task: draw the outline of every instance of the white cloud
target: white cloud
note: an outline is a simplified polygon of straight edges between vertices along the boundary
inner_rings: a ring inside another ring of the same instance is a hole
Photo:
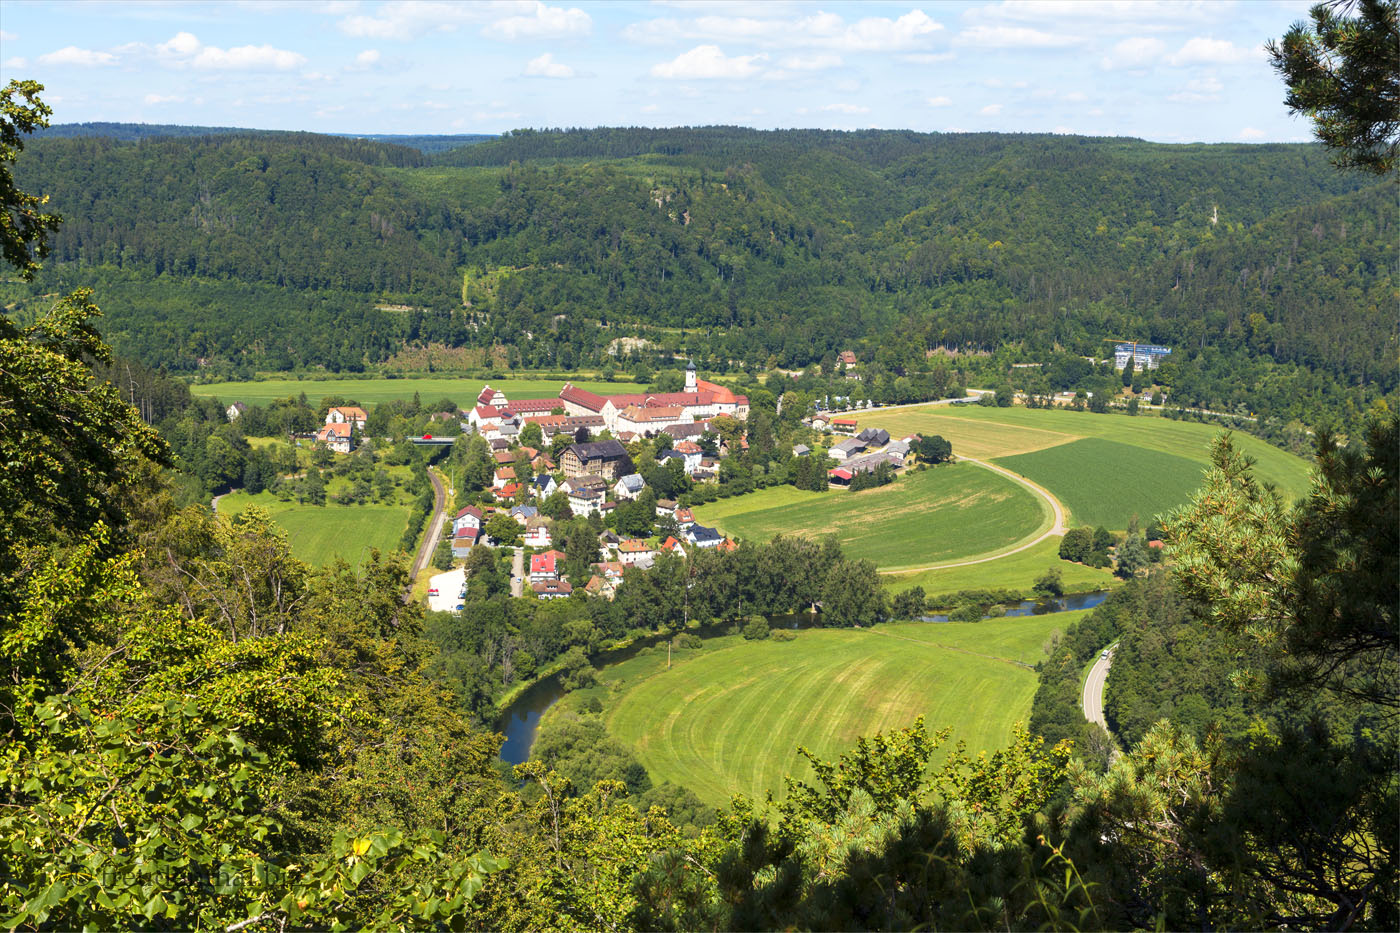
[[[308,60],[302,55],[292,51],[276,48],[269,45],[255,46],[250,45],[231,48],[226,50],[211,46],[203,46],[191,61],[192,66],[200,69],[223,70],[290,70],[303,64]]]
[[[956,44],[978,47],[998,48],[1031,47],[1045,48],[1070,46],[1084,43],[1084,37],[1048,32],[1027,27],[1009,26],[973,26],[959,33],[953,40]]]
[[[948,52],[943,53],[911,53],[902,56],[903,60],[916,64],[936,64],[956,58],[956,53]]]
[[[822,70],[839,67],[844,63],[840,55],[820,53],[806,56],[798,55],[784,57],[778,64],[780,68],[793,71],[811,71]]]
[[[2,29],[0,29],[0,41],[14,41],[18,40],[19,36]]]
[[[1239,134],[1239,138],[1243,140],[1256,140],[1265,138],[1267,134],[1263,131],[1252,127],[1244,127]]]
[[[1109,70],[1122,69],[1138,69],[1147,67],[1160,58],[1167,48],[1161,40],[1154,38],[1135,37],[1122,40],[1115,44],[1103,58],[1100,63],[1102,68]]]
[[[381,58],[381,53],[376,49],[366,49],[357,54],[355,58],[355,64],[362,68],[368,68],[377,64]]]
[[[553,60],[552,53],[545,53],[527,62],[524,73],[529,76],[536,76],[552,78],[570,78],[574,76],[574,71],[571,67]]]
[[[658,112],[660,109],[659,105],[653,104],[648,104],[641,107],[640,111],[644,113],[651,113]]]
[[[193,55],[199,51],[201,44],[195,35],[183,31],[178,33],[169,40],[157,46],[156,50],[159,55],[173,57],[181,57]]]
[[[1002,112],[1003,104],[990,104],[981,108],[979,112],[981,115],[988,116],[993,116],[998,115]]]
[[[1175,102],[1194,103],[1218,100],[1224,85],[1215,76],[1208,76],[1203,78],[1192,80],[1179,92],[1169,95],[1167,99]]]
[[[1221,40],[1205,37],[1194,37],[1189,40],[1175,53],[1169,59],[1170,64],[1179,66],[1197,64],[1234,64],[1264,57],[1262,47],[1253,49],[1238,47],[1228,40]]]
[[[462,23],[479,21],[492,10],[485,4],[463,4],[430,0],[392,0],[377,7],[373,15],[358,14],[346,16],[339,21],[339,29],[348,35],[362,38],[407,40],[429,32],[454,30]]]
[[[38,57],[38,63],[45,65],[71,65],[85,67],[107,66],[116,64],[117,60],[116,56],[110,53],[79,48],[74,46],[69,46]]]
[[[926,47],[932,36],[945,28],[917,8],[897,18],[869,17],[850,23],[841,16],[823,11],[795,18],[756,18],[752,16],[707,15],[685,20],[672,18],[656,19],[631,24],[622,31],[625,38],[643,43],[662,44],[699,39],[728,42],[741,41],[767,47],[813,47],[852,52],[870,52],[915,50]]]
[[[1062,98],[1066,102],[1078,103],[1088,101],[1088,96],[1083,92],[1076,91],[1064,94]]]
[[[726,57],[717,45],[700,45],[668,62],[658,63],[651,68],[651,76],[669,79],[687,79],[744,78],[754,75],[760,69],[756,63],[767,59],[767,55],[757,55]]]
[[[1182,20],[1218,19],[1228,14],[1230,4],[1221,3],[1217,0],[1001,0],[1001,2],[969,9],[963,16],[970,20],[985,20],[989,19],[1055,23],[1077,20],[1085,20],[1099,27],[1119,24],[1157,30],[1178,28]]]
[[[837,112],[847,114],[864,114],[870,112],[870,108],[863,106],[847,103],[835,103],[824,105],[820,109],[826,112]]]
[[[510,40],[525,38],[556,38],[589,34],[592,29],[592,21],[588,14],[577,8],[550,7],[541,2],[535,2],[532,9],[520,15],[509,16],[491,23],[482,30],[483,34],[494,38]]]
[[[187,99],[183,96],[173,95],[146,94],[142,102],[148,105],[157,105],[169,103],[178,103],[183,102]]]
[[[20,70],[28,67],[28,60],[23,57],[13,57],[3,62],[3,66],[8,69]]]
[[[951,106],[953,102],[948,96],[936,96],[927,98],[928,105],[935,107],[942,107]]]

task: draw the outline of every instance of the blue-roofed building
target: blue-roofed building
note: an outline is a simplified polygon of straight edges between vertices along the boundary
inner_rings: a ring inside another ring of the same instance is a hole
[[[1138,371],[1156,369],[1166,357],[1172,353],[1171,348],[1158,345],[1138,343],[1120,343],[1115,346],[1115,369],[1120,370],[1126,369],[1129,358],[1133,360],[1134,369]]]

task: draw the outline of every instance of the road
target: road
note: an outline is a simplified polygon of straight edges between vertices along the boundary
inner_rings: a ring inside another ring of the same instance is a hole
[[[958,462],[974,464],[1000,474],[1022,485],[1040,497],[1050,506],[1054,520],[1050,529],[1031,540],[997,553],[980,558],[935,564],[919,567],[907,567],[880,571],[880,573],[894,575],[961,567],[997,560],[1033,547],[1051,537],[1062,536],[1066,533],[1067,525],[1065,510],[1059,501],[1045,488],[1014,472],[989,462],[967,457],[959,457]]]
[[[517,547],[514,552],[511,585],[511,596],[516,597],[523,596],[524,576],[524,547]]]
[[[1106,656],[1101,654],[1089,672],[1084,685],[1081,704],[1086,719],[1107,728],[1107,724],[1103,713],[1103,694],[1107,676],[1111,665],[1116,645],[1109,647]]]
[[[434,490],[434,510],[426,526],[427,530],[411,568],[410,581],[416,581],[418,575],[431,559],[445,518],[446,500],[446,489],[434,470],[429,468],[427,472]],[[413,586],[410,582],[410,592]]]

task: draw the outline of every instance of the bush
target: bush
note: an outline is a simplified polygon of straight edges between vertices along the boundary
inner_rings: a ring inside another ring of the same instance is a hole
[[[679,649],[700,650],[703,646],[703,641],[699,636],[689,633],[680,633],[674,637],[672,643],[674,648]]]
[[[778,642],[789,642],[797,639],[797,632],[786,629],[773,629],[770,634],[771,640]]]
[[[766,619],[762,617],[756,617],[743,626],[742,634],[745,640],[763,640],[769,638],[770,634],[770,627]]]

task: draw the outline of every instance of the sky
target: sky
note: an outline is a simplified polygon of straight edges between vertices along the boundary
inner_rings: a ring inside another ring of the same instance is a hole
[[[761,128],[890,128],[935,131],[1049,132],[1138,137],[1161,142],[1277,142],[1310,139],[1307,122],[1286,113],[1281,84],[1261,47],[1304,16],[1312,0],[1005,0],[978,3],[766,2],[589,2],[388,0],[129,2],[0,0],[0,80],[31,77],[42,83],[56,123],[99,121],[189,124],[329,132],[423,134],[496,133],[519,127],[739,125]]]

